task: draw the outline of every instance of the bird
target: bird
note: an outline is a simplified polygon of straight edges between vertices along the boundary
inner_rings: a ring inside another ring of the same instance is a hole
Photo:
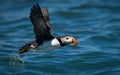
[[[47,46],[45,46],[46,43],[50,45],[47,45],[50,47],[56,48],[59,47],[63,47],[67,45],[74,45],[78,44],[78,42],[76,38],[72,36],[68,35],[67,35],[56,37],[51,34],[51,27],[49,15],[48,10],[47,8],[41,8],[37,2],[36,5],[35,3],[31,9],[30,14],[30,16],[29,17],[33,25],[33,28],[35,36],[35,40],[32,41],[27,43],[28,44],[23,45],[19,50],[19,54],[20,54],[30,51],[30,50],[35,49],[39,47],[43,49],[47,47]],[[43,46],[44,44],[44,48]]]

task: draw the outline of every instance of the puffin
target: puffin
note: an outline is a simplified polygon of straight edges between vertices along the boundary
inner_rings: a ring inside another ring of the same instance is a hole
[[[51,48],[49,47],[54,48],[63,47],[67,45],[76,45],[78,42],[76,38],[72,36],[66,35],[61,36],[57,37],[53,36],[51,33],[51,27],[49,15],[48,10],[47,8],[41,8],[37,2],[36,5],[35,3],[31,9],[30,15],[29,17],[33,25],[33,28],[35,36],[35,40],[32,41],[27,43],[28,44],[23,45],[19,50],[19,54],[21,54],[29,51],[33,49],[40,48],[44,50],[44,49],[48,47],[49,50]],[[44,45],[47,44],[47,46]]]

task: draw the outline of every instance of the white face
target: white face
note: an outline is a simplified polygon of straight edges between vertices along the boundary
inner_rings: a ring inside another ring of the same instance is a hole
[[[77,44],[77,40],[73,37],[71,36],[64,36],[66,37],[62,37],[61,40],[64,44],[68,44],[72,45]]]

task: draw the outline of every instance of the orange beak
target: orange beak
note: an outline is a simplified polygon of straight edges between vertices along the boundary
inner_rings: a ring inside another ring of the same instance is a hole
[[[73,38],[71,44],[71,45],[75,45],[79,43],[78,42],[76,38]]]

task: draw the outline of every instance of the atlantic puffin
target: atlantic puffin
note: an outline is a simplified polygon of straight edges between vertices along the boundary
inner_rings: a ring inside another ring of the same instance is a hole
[[[50,43],[48,44],[52,47],[62,47],[68,44],[71,45],[76,45],[78,43],[75,37],[69,36],[68,35],[59,37],[54,37],[51,33],[51,25],[49,19],[50,21],[48,10],[47,8],[40,8],[39,4],[37,2],[31,9],[30,16],[29,16],[32,23],[34,27],[33,29],[34,31],[35,36],[35,40],[28,43],[23,46],[19,49],[19,53],[21,54],[29,51],[32,49],[39,48],[37,47],[42,47],[43,50],[45,48],[43,47],[42,46],[42,45],[49,41]]]

